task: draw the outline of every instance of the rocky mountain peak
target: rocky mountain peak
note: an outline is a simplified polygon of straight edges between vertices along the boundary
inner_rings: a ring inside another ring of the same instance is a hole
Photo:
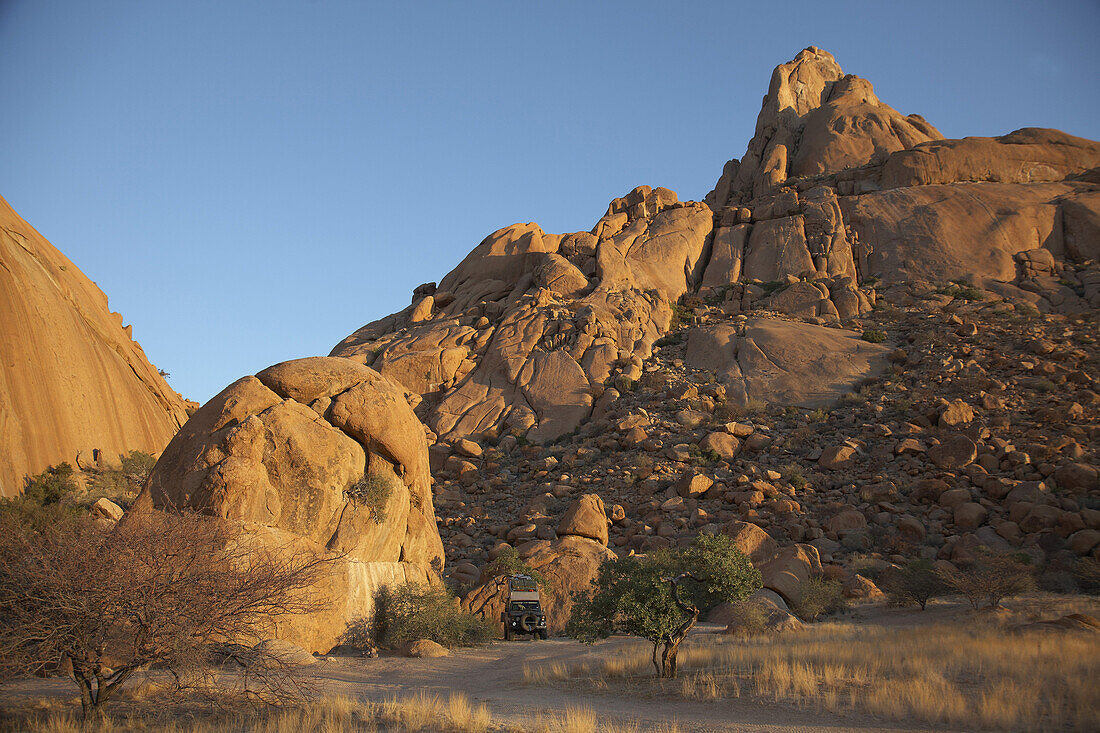
[[[878,161],[891,152],[910,148],[922,142],[942,139],[942,135],[918,115],[904,116],[878,99],[870,82],[853,75],[845,75],[831,54],[815,47],[801,51],[792,61],[776,66],[756,124],[756,129],[743,158],[728,162],[714,190],[704,200],[714,208],[738,204],[775,192],[788,178],[831,174]]]

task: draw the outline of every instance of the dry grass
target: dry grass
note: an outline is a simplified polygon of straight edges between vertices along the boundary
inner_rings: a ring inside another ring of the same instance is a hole
[[[896,720],[911,720],[969,728],[1100,731],[1100,700],[1095,681],[1100,678],[1100,638],[1088,634],[1029,631],[1016,634],[974,619],[971,624],[906,628],[860,627],[849,624],[823,624],[798,634],[686,646],[681,652],[681,678],[672,682],[654,679],[648,651],[642,648],[607,659],[567,668],[561,665],[523,670],[526,682],[539,685],[574,677],[606,686],[608,678],[631,678],[629,682],[658,688],[659,693],[688,699],[709,700],[750,695],[796,703],[831,712],[864,712]],[[1020,612],[1020,620],[1034,619],[1035,612]]]
[[[532,724],[515,730],[525,733],[602,733],[639,733],[640,727],[638,722],[620,723],[608,720],[599,720],[596,714],[591,708],[570,706],[560,715],[540,710]],[[680,727],[675,722],[664,724],[657,728],[649,728],[657,733],[679,733]]]
[[[110,717],[90,728],[98,733],[129,733],[133,731],[164,731],[168,733],[218,733],[226,731],[247,731],[251,733],[339,733],[346,731],[372,733],[381,730],[420,731],[447,731],[457,733],[479,733],[490,729],[492,722],[486,705],[471,703],[465,695],[455,694],[446,699],[420,693],[404,699],[392,699],[379,703],[361,703],[346,697],[329,697],[293,709],[262,712],[211,714],[200,719],[178,720],[136,715]],[[73,709],[44,711],[39,710],[18,723],[18,729],[33,733],[88,733]]]

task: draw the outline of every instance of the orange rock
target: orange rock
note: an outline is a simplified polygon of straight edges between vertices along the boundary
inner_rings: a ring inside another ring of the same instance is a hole
[[[64,461],[75,462],[79,454],[100,453],[112,460],[132,450],[159,453],[187,418],[185,402],[148,361],[140,345],[133,341],[119,314],[110,312],[106,295],[71,262],[20,217],[0,197],[0,355],[0,496],[14,496],[22,490],[24,477]]]

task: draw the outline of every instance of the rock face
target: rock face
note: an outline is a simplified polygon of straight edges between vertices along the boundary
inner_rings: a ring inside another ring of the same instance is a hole
[[[656,340],[676,325],[672,307],[686,296],[718,296],[730,314],[761,306],[799,318],[835,324],[869,312],[877,297],[868,279],[947,281],[965,276],[1010,298],[1042,309],[1081,309],[1100,296],[1089,284],[1080,294],[1064,286],[1065,265],[1096,258],[1100,231],[1100,144],[1052,130],[1024,129],[1001,137],[946,140],[919,115],[902,115],[878,99],[868,81],[844,73],[831,55],[812,46],[776,69],[744,158],[730,161],[704,204],[679,201],[671,190],[643,186],[614,201],[592,230],[552,236],[533,224],[516,224],[491,234],[439,283],[418,287],[408,309],[362,327],[331,352],[372,366],[424,398],[417,412],[442,441],[451,443],[468,436],[493,439],[509,433],[542,444],[571,432],[603,407],[596,404],[607,383],[638,378]],[[795,405],[820,405],[837,396],[836,386],[869,374],[880,352],[836,333],[824,336],[759,319],[736,330],[743,347],[712,358],[739,400],[757,399]],[[773,363],[762,341],[789,352],[795,368]],[[702,338],[732,342],[732,334],[711,333]]]
[[[81,271],[0,199],[0,376],[0,496],[14,496],[22,490],[24,477],[63,461],[88,463],[97,460],[115,461],[119,455],[135,449],[157,454],[187,418],[184,400],[169,387],[122,324],[122,316],[109,311],[106,296]]]
[[[727,389],[727,396],[741,405],[752,399],[806,407],[818,407],[851,390],[863,375],[881,370],[885,366],[887,349],[881,345],[868,343],[849,332],[814,325],[757,318],[751,318],[738,325],[720,324],[689,331],[685,363],[692,368],[709,370]]]
[[[742,160],[731,162],[707,202],[721,206],[730,201],[730,195],[757,197],[774,193],[781,184],[791,177],[826,175],[867,164],[875,157],[912,147],[918,143],[942,139],[942,135],[918,115],[903,116],[877,99],[869,82],[851,75],[845,75],[831,54],[814,46],[801,51],[792,61],[776,67],[757,122],[756,131]]]
[[[744,277],[775,281],[788,274],[902,280],[951,280],[962,276],[1020,286],[1035,277],[1017,270],[1016,254],[1040,247],[1061,259],[1080,262],[1097,257],[1098,187],[1094,170],[1100,165],[1100,144],[1052,130],[1026,128],[1001,137],[946,140],[919,115],[903,116],[877,99],[868,81],[843,73],[831,55],[812,46],[776,69],[745,156],[728,164],[706,200],[723,222],[738,229]],[[729,236],[719,227],[714,241]]]
[[[492,234],[436,286],[419,290],[410,308],[365,326],[339,344],[331,353],[368,364],[426,399],[417,411],[440,437],[453,441],[469,435],[498,436],[510,432],[540,443],[572,431],[591,413],[595,396],[609,377],[649,356],[654,341],[668,329],[672,318],[671,304],[697,284],[712,228],[713,213],[702,203],[679,203],[673,191],[640,187],[622,199],[616,199],[592,231],[560,235],[545,234],[536,224],[512,225]]]
[[[435,522],[424,430],[409,406],[406,390],[371,369],[343,358],[316,357],[281,363],[233,383],[198,410],[166,448],[151,476],[149,490],[154,506],[192,509],[245,523],[258,540],[304,548],[319,554],[341,553],[330,587],[321,590],[336,602],[329,612],[289,621],[279,636],[311,650],[324,652],[334,646],[348,619],[372,614],[375,593],[383,584],[413,580],[426,581],[443,569],[443,550]]]

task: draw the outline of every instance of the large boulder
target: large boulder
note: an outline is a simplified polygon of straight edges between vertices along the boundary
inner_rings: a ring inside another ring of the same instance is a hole
[[[606,546],[608,541],[608,520],[602,499],[597,494],[586,494],[577,499],[568,509],[559,524],[557,530],[559,536],[573,535],[592,539]]]
[[[860,381],[886,368],[888,348],[863,341],[855,333],[808,324],[750,317],[743,325],[720,324],[701,327],[690,330],[684,362],[691,368],[711,371],[727,388],[727,393],[735,400],[743,404],[750,399],[807,407],[817,407],[829,404],[856,387]]]
[[[518,547],[520,557],[541,575],[543,582],[540,587],[540,595],[550,631],[564,630],[573,609],[572,593],[587,589],[602,563],[615,558],[615,554],[601,543],[581,536],[569,535],[552,541],[534,541]],[[464,609],[481,616],[490,623],[499,624],[500,614],[505,604],[505,585],[498,585],[498,577],[483,572],[480,584],[465,595],[461,601]]]
[[[328,586],[320,591],[334,602],[326,612],[287,621],[279,637],[321,653],[334,646],[348,619],[372,615],[374,595],[383,584],[429,580],[443,569],[443,548],[435,523],[424,429],[411,410],[405,389],[362,365],[340,358],[316,357],[281,363],[232,384],[198,410],[167,447],[150,476],[148,495],[155,507],[190,509],[244,523],[254,540],[339,557]]]
[[[22,491],[25,477],[62,462],[117,462],[119,455],[134,450],[159,453],[187,418],[185,403],[147,358],[120,314],[109,311],[107,296],[70,261],[0,199],[0,355],[0,497],[13,497]]]
[[[763,529],[757,525],[746,522],[734,520],[723,528],[723,533],[731,537],[738,548],[748,557],[755,567],[759,567],[772,558],[778,553],[778,543]]]
[[[802,584],[810,578],[821,574],[822,568],[818,551],[813,545],[797,544],[783,549],[774,557],[761,565],[760,569],[764,588],[776,592],[789,604],[797,604],[802,594]]]

